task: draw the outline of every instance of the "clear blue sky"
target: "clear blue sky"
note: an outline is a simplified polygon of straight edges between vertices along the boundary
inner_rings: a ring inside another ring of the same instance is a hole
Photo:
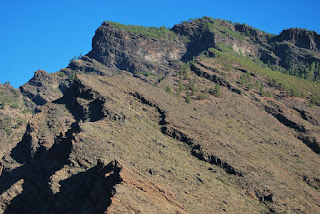
[[[0,0],[0,45],[1,49],[0,56],[0,84],[9,80],[14,87],[18,87],[28,81],[36,70],[42,69],[48,72],[54,72],[68,65],[69,60],[76,55],[88,53],[91,49],[91,41],[95,31],[103,21],[108,20],[129,24],[152,26],[172,26],[180,21],[195,17],[210,16],[214,18],[220,18],[248,24],[268,32],[278,34],[283,28],[298,27],[314,30],[320,33],[320,0],[270,0],[266,1],[248,0],[241,1],[237,0],[219,1],[214,0],[184,1],[167,0],[159,1],[149,1],[81,0]]]

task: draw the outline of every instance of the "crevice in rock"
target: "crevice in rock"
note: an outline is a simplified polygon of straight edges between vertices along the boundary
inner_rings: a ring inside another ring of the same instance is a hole
[[[299,109],[294,107],[293,109],[297,111],[300,114],[301,118],[305,120],[313,125],[318,126],[316,125],[320,125],[320,122],[315,119],[315,118],[310,115],[310,113],[304,110]]]
[[[320,178],[310,177],[306,175],[304,175],[303,178],[303,180],[306,184],[315,189],[318,190],[320,189]]]
[[[130,92],[129,94],[134,97],[138,99],[141,103],[149,106],[155,108],[160,115],[159,124],[161,126],[165,126],[167,123],[165,119],[166,119],[165,111],[161,110],[159,106],[154,103],[151,102],[143,97],[140,93],[136,92],[134,93]]]
[[[74,122],[66,133],[61,133],[55,140],[55,142],[52,147],[48,151],[41,155],[40,153],[37,157],[37,152],[34,157],[35,160],[39,159],[43,156],[45,156],[47,160],[48,160],[60,163],[60,164],[64,165],[69,163],[68,159],[72,149],[72,143],[75,139],[75,135],[79,133],[81,129],[80,128],[79,122]]]
[[[29,134],[32,132],[31,129],[30,124],[28,124],[27,127],[26,131],[22,139],[17,145],[17,146],[12,149],[10,155],[13,159],[19,163],[23,163],[28,162],[32,159],[31,150],[32,140],[32,136]]]
[[[301,140],[304,144],[314,151],[315,153],[320,154],[320,146],[319,144],[314,137],[303,135],[305,134],[301,134],[300,136],[299,134],[297,138]]]
[[[184,133],[178,130],[166,121],[166,115],[165,111],[161,109],[158,105],[146,99],[144,96],[137,92],[134,93],[130,92],[129,94],[134,97],[136,98],[142,103],[156,109],[160,116],[159,119],[159,123],[161,131],[163,134],[177,140],[186,144],[190,147],[190,151],[192,155],[202,161],[204,161],[214,165],[218,166],[224,170],[227,173],[231,175],[243,176],[241,172],[239,172],[235,169],[228,163],[212,155],[207,158],[201,149],[201,145],[197,144],[195,144],[194,139],[191,138]]]
[[[300,140],[314,152],[317,154],[320,154],[320,146],[319,144],[314,137],[309,136],[310,133],[309,132],[304,126],[297,123],[291,120],[284,115],[281,111],[276,109],[269,106],[264,106],[265,111],[273,116],[281,123],[287,127],[292,129],[296,131],[297,135],[297,139],[299,139]]]
[[[65,96],[53,102],[59,104],[64,104],[67,108],[73,115],[77,121],[86,121],[95,122],[106,118],[109,120],[114,121],[125,122],[127,118],[122,114],[118,114],[106,108],[105,104],[107,99],[102,96],[97,92],[86,86],[82,84],[80,80],[75,80],[74,84],[72,85],[66,93]]]
[[[200,77],[204,78],[215,83],[228,88],[228,90],[240,95],[242,94],[242,91],[240,89],[233,87],[235,86],[230,85],[230,83],[224,79],[214,74],[209,74],[209,73],[202,70],[199,66],[216,73],[218,72],[213,68],[203,65],[202,63],[196,62],[198,64],[191,64],[190,68],[191,68],[192,71]]]

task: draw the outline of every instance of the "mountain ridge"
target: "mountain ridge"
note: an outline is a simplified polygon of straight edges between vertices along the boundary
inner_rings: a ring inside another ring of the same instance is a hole
[[[5,117],[12,109],[25,116],[26,123],[21,124],[16,131],[25,129],[24,136],[9,142],[1,140],[0,145],[10,145],[1,148],[3,153],[0,163],[0,213],[18,213],[27,211],[31,213],[126,213],[130,212],[185,213],[291,213],[319,213],[320,199],[319,191],[320,115],[320,85],[317,78],[319,56],[318,33],[296,29],[284,30],[280,35],[271,35],[245,25],[205,17],[178,24],[171,29],[123,25],[105,21],[97,30],[92,42],[92,49],[88,54],[70,62],[69,66],[51,75],[39,69],[32,79],[18,90],[11,89],[10,102],[20,101],[18,107],[6,104],[0,112]],[[3,139],[12,137],[11,133],[1,132]],[[297,77],[302,70],[306,71],[305,76]]]

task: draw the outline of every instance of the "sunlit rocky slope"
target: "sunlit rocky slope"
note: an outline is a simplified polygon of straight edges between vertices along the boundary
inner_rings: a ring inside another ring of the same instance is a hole
[[[280,35],[272,35],[246,25],[205,17],[176,24],[172,29],[122,25],[118,23],[104,22],[97,30],[92,43],[92,49],[88,54],[70,62],[69,66],[51,75],[39,69],[30,81],[16,90],[7,85],[0,86],[0,135],[0,213],[231,213],[320,213],[320,82],[320,36],[316,32],[299,29],[284,30]]]

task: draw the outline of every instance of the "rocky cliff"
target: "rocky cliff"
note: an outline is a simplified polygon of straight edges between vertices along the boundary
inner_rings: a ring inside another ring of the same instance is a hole
[[[44,71],[37,71],[32,79],[17,91],[9,86],[1,86],[1,90],[11,91],[8,96],[20,103],[23,113],[17,108],[17,115],[23,115],[26,121],[18,130],[21,135],[9,135],[10,141],[1,140],[2,150],[0,165],[0,213],[236,213],[319,213],[320,201],[320,179],[319,175],[320,153],[320,84],[316,81],[305,80],[288,74],[293,65],[290,60],[307,67],[314,62],[315,67],[313,71],[316,75],[319,58],[318,33],[297,29],[284,30],[280,35],[271,35],[244,24],[239,24],[205,17],[175,25],[172,29],[124,25],[105,21],[97,30],[92,43],[92,50],[85,56],[72,62],[57,73],[49,74]],[[0,112],[5,117],[10,111],[8,104]],[[10,125],[9,131],[15,129]]]

